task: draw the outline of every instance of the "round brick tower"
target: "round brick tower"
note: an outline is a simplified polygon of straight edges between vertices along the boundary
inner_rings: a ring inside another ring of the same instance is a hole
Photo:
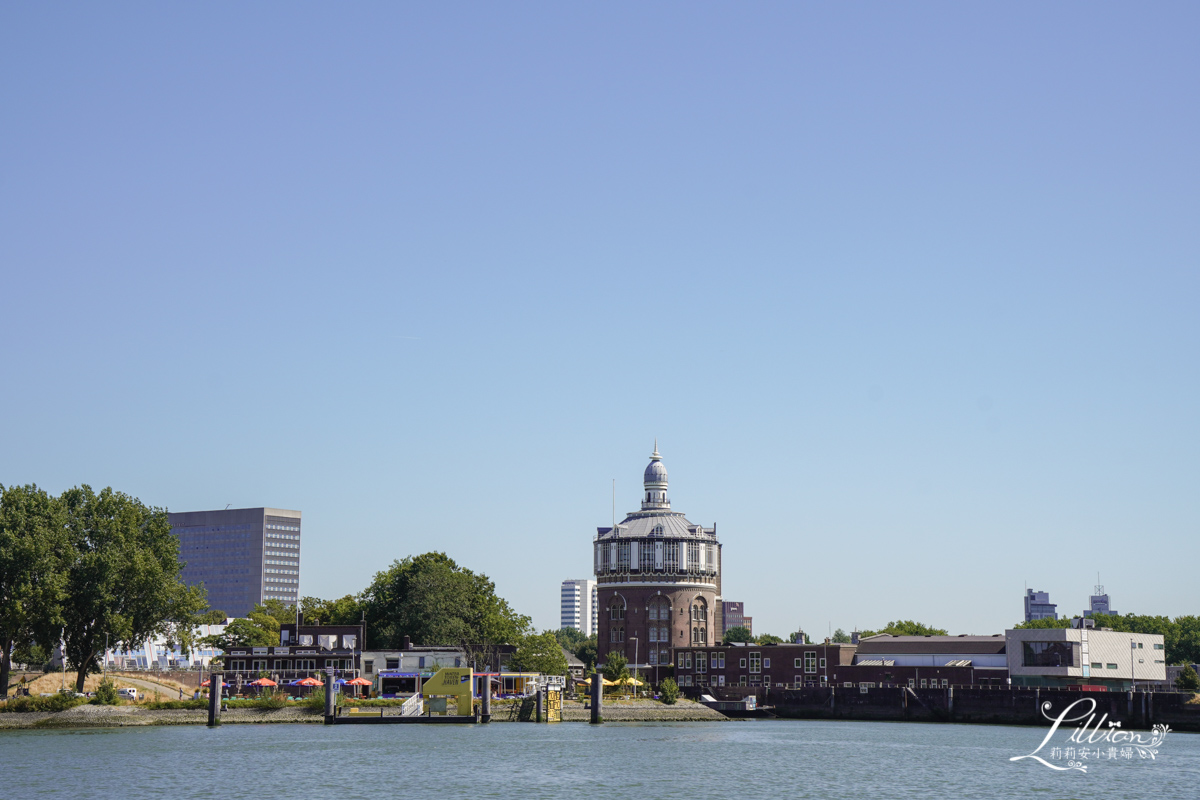
[[[712,644],[721,641],[721,547],[715,529],[692,524],[681,512],[671,510],[667,473],[656,445],[644,474],[644,490],[640,511],[629,513],[616,527],[598,528],[594,543],[594,567],[597,583],[599,657],[602,664],[611,650],[622,652],[632,667],[636,662],[642,674],[657,679],[655,667],[672,664],[674,647]]]

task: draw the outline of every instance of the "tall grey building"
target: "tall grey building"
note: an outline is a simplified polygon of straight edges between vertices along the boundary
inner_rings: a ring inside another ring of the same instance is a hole
[[[207,591],[209,607],[225,611],[230,617],[244,617],[259,603],[269,599],[278,599],[289,605],[297,603],[299,596],[299,572],[301,545],[301,511],[265,508],[258,508],[172,513],[168,515],[173,533],[180,539],[180,560],[185,563],[181,577],[188,585],[203,584]]]
[[[597,581],[587,579],[565,580],[561,584],[560,628],[573,628],[588,636],[595,634],[597,629]]]
[[[1025,622],[1047,618],[1057,620],[1056,604],[1051,603],[1047,592],[1040,592],[1027,588],[1024,600]]]
[[[1089,597],[1089,609],[1085,610],[1083,616],[1089,618],[1096,614],[1115,615],[1119,613],[1115,610],[1111,609],[1110,599],[1108,594],[1104,591],[1104,586],[1097,584],[1094,588],[1094,594]]]

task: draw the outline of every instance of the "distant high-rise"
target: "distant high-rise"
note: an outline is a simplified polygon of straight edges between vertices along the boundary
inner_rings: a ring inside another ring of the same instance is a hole
[[[731,628],[740,627],[745,627],[752,635],[753,631],[752,622],[752,617],[744,615],[744,603],[740,601],[723,601],[722,605],[723,613],[723,630],[728,632]]]
[[[301,537],[301,511],[258,508],[172,513],[168,515],[172,531],[180,540],[180,560],[185,563],[181,578],[189,585],[201,584],[205,586],[210,608],[222,610],[230,617],[245,617],[255,605],[275,598],[289,605],[297,604]]]
[[[1091,617],[1096,614],[1115,615],[1119,613],[1115,610],[1111,609],[1109,596],[1104,590],[1104,586],[1097,584],[1094,588],[1094,594],[1089,597],[1089,609],[1085,610],[1083,614],[1085,618]]]
[[[561,583],[561,605],[560,628],[573,628],[588,636],[595,634],[597,627],[597,594],[596,581],[588,579],[566,580]]]
[[[1056,604],[1051,603],[1047,592],[1040,592],[1027,588],[1024,600],[1025,622],[1041,619],[1058,619],[1056,611]]]

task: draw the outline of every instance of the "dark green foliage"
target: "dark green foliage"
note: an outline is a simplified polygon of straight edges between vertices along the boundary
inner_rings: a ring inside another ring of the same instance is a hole
[[[61,622],[66,580],[65,569],[70,560],[71,546],[64,527],[65,521],[62,503],[34,485],[7,487],[0,486],[0,697],[6,697],[13,649],[19,649],[21,663],[40,663],[32,656],[36,642],[57,641]]]
[[[627,666],[628,662],[626,657],[619,651],[614,650],[610,652],[606,658],[606,662],[603,668],[603,677],[610,681],[620,682],[629,678],[630,674]]]
[[[1070,627],[1070,619],[1060,619],[1044,618],[1020,623],[1014,625],[1014,629],[1049,629],[1066,628]]]
[[[832,643],[850,643],[851,639],[850,635],[846,633],[843,629],[840,628],[835,630],[832,636]]]
[[[203,710],[208,708],[208,698],[201,698],[199,699],[171,700],[163,701],[152,701],[141,704],[141,707],[152,710]]]
[[[777,636],[770,634],[763,634],[757,637],[757,643],[765,645],[766,644],[775,644],[782,643],[783,639]]]
[[[17,697],[0,704],[0,713],[7,712],[60,712],[87,703],[88,699],[84,697],[77,697],[71,692],[60,692],[48,697]]]
[[[671,705],[675,704],[680,695],[680,690],[675,680],[671,677],[667,677],[662,680],[659,687],[659,692],[661,700],[664,704]]]
[[[749,629],[742,626],[734,626],[724,632],[724,642],[734,642],[753,643],[755,640]]]
[[[72,549],[66,571],[66,598],[62,605],[63,635],[68,663],[78,670],[77,691],[81,691],[87,675],[99,669],[98,660],[108,638],[110,647],[137,646],[156,633],[173,637],[193,629],[198,615],[206,606],[202,589],[186,587],[180,580],[179,540],[172,535],[165,510],[147,507],[134,498],[107,488],[97,494],[87,485],[63,492],[61,500]]]
[[[334,600],[324,600],[313,597],[304,597],[301,601],[302,620],[304,624],[347,625],[359,624],[362,620],[365,612],[365,607],[359,599],[351,595],[346,595],[341,598]]]
[[[860,637],[864,637],[880,634],[889,634],[895,636],[943,636],[948,635],[947,630],[933,627],[911,620],[890,621],[883,629],[875,631],[863,631]]]
[[[523,638],[509,661],[509,668],[517,671],[538,672],[548,675],[565,675],[569,668],[561,646],[555,632],[547,630],[540,634],[531,634]]]
[[[562,647],[570,652],[575,653],[580,646],[589,640],[589,637],[574,628],[568,627],[564,627],[554,631],[554,635]]]
[[[1186,692],[1200,692],[1200,677],[1192,666],[1188,664],[1181,672],[1175,682],[1176,687],[1179,691]]]
[[[96,705],[117,705],[121,702],[116,687],[112,680],[105,678],[99,685],[91,702]]]
[[[200,614],[197,620],[199,624],[214,625],[222,624],[228,617],[225,611],[216,609],[210,609]]]
[[[574,652],[575,656],[581,660],[585,666],[585,670],[593,668],[598,660],[598,645],[596,636],[592,635],[589,639],[580,645]]]
[[[461,567],[443,553],[433,552],[396,561],[386,570],[378,573],[360,598],[366,614],[368,648],[398,649],[406,634],[415,645],[514,644],[530,631],[530,619],[512,610],[506,601],[496,595],[494,584],[486,576]]]

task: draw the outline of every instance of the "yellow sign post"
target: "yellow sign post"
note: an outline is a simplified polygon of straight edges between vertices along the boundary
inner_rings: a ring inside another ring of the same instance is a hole
[[[427,700],[433,697],[455,697],[459,716],[472,716],[474,712],[472,704],[473,692],[473,670],[469,668],[447,668],[441,669],[422,684],[422,695]]]

